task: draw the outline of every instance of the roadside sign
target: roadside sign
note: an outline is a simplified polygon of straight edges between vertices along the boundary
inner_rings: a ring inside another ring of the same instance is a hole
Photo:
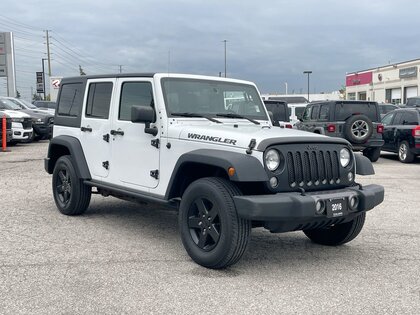
[[[36,89],[37,93],[44,93],[44,76],[43,72],[36,72]]]

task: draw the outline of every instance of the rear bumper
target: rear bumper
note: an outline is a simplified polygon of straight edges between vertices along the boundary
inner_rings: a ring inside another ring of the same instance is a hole
[[[384,144],[384,140],[382,139],[371,139],[366,142],[367,143],[359,144],[352,144],[354,150],[363,150],[363,149],[372,147],[373,148],[382,147]]]
[[[303,195],[297,192],[285,193],[281,193],[270,195],[235,196],[234,201],[239,216],[244,219],[258,221],[292,221],[296,223],[302,222],[315,221],[322,219],[336,218],[350,216],[370,210],[384,201],[384,188],[379,185],[365,185],[362,190],[358,187],[348,187],[344,189],[307,193]],[[349,198],[353,196],[357,196],[359,202],[356,208],[352,210],[349,207],[347,212],[340,215],[331,216],[325,212],[322,214],[316,214],[316,203],[320,200],[326,202],[329,200],[343,199],[348,204]]]

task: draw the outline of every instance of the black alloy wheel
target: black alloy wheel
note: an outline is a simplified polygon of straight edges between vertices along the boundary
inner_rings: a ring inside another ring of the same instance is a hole
[[[197,263],[208,268],[218,269],[225,268],[238,262],[246,250],[250,236],[251,222],[238,216],[234,201],[234,196],[241,195],[241,192],[235,184],[226,179],[215,177],[208,177],[199,179],[191,183],[185,191],[182,197],[179,212],[179,225],[182,243],[190,257]]]
[[[192,238],[195,244],[201,249],[207,251],[211,251],[217,244],[219,240],[221,231],[221,226],[218,207],[205,197],[198,197],[192,204],[188,213],[188,227]]]
[[[91,195],[91,187],[84,184],[82,179],[78,178],[73,159],[71,156],[66,155],[59,158],[55,164],[52,181],[53,196],[57,207],[62,214],[69,215],[78,215],[84,213],[90,203]]]
[[[70,179],[69,173],[67,169],[61,169],[58,173],[57,184],[56,188],[58,200],[63,206],[67,205],[70,200],[72,190],[71,177]]]

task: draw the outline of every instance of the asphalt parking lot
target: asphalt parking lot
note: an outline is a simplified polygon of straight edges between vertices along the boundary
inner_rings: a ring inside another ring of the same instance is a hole
[[[65,217],[57,211],[51,194],[51,177],[43,170],[43,160],[49,142],[42,142],[16,146],[9,152],[0,154],[0,314],[123,313],[163,313],[167,314],[222,313],[249,314],[253,313],[340,314],[420,314],[420,159],[406,166],[398,161],[396,155],[384,154],[375,165],[376,175],[358,179],[362,183],[379,183],[386,187],[385,203],[368,213],[366,225],[357,239],[341,247],[325,247],[311,243],[302,232],[272,234],[261,229],[253,230],[249,249],[238,264],[226,270],[217,271],[205,269],[193,263],[186,253],[178,236],[176,212],[151,205],[147,206],[95,195],[86,214],[79,217]]]

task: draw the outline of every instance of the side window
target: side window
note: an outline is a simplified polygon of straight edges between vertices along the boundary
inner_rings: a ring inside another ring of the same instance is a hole
[[[118,119],[120,120],[131,121],[131,108],[133,105],[142,106],[153,106],[153,97],[152,84],[149,82],[125,82],[122,86]]]
[[[302,120],[306,121],[309,120],[310,120],[311,114],[312,106],[308,106],[308,108],[307,106],[302,116]]]
[[[317,105],[313,106],[313,108],[311,114],[311,120],[317,120],[319,116],[320,106],[321,105]]]
[[[83,83],[71,83],[67,84],[63,84],[61,87],[60,97],[58,101],[58,115],[65,116],[70,116],[75,117],[77,116],[82,105],[83,91],[82,92]]]
[[[319,117],[320,120],[327,121],[329,117],[329,108],[330,106],[326,104],[325,105],[321,105]]]
[[[396,113],[393,123],[393,125],[401,125],[402,123],[402,113],[400,112],[398,113]]]
[[[108,119],[112,93],[113,83],[109,82],[99,82],[97,83],[90,83],[89,88],[86,109],[85,115],[88,117],[104,119]]]
[[[418,123],[417,118],[417,114],[414,112],[405,112],[402,117],[402,124],[407,125],[417,125]]]
[[[382,120],[382,123],[385,125],[390,125],[392,121],[393,116],[394,118],[395,113],[389,113],[391,114],[387,114]]]

